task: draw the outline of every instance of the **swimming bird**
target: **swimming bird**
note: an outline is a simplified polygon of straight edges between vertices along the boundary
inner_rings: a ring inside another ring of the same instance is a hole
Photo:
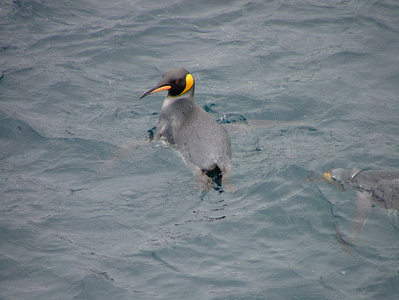
[[[357,191],[357,197],[355,207],[355,213],[351,224],[349,241],[353,244],[357,244],[360,233],[370,213],[372,206],[377,206],[389,210],[394,210],[399,211],[399,173],[388,170],[370,170],[348,169],[339,169],[334,169],[329,172],[324,173],[323,177],[330,183],[338,183],[343,189],[345,184]]]
[[[162,139],[179,150],[189,167],[195,173],[201,189],[209,189],[209,184],[221,187],[222,182],[222,178],[226,176],[231,167],[232,154],[230,139],[225,129],[203,109],[199,105],[194,102],[194,93],[195,85],[193,76],[184,68],[174,68],[164,73],[160,82],[142,94],[141,99],[151,94],[163,91],[168,91],[167,96],[163,103],[159,119],[153,139],[156,140]]]

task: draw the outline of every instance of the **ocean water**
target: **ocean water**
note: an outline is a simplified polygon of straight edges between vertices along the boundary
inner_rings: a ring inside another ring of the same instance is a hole
[[[374,207],[356,245],[344,248],[335,232],[348,232],[354,210],[355,192],[340,190],[319,179],[321,174],[330,168],[399,169],[399,4],[395,1],[308,0],[298,1],[191,1],[185,0],[143,1],[2,0],[0,8],[0,299],[397,299],[399,292],[399,229],[386,210]],[[139,101],[139,95],[159,81],[164,71],[177,66],[188,68],[196,80],[196,101],[217,119],[242,117],[267,125],[230,133],[233,150],[232,189],[222,193],[212,190],[205,195],[193,189],[196,180],[177,152],[164,145],[139,146],[128,155],[115,159],[114,152],[146,137],[157,121],[164,96],[160,93]]]

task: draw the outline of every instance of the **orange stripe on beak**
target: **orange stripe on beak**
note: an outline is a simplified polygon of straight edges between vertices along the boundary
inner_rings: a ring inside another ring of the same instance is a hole
[[[167,85],[165,86],[163,86],[152,91],[151,94],[154,93],[162,91],[171,89],[171,86]]]

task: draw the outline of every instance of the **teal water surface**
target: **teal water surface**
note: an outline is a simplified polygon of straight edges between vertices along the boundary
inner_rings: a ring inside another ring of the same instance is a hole
[[[354,211],[355,190],[342,191],[319,179],[322,173],[332,168],[390,169],[399,172],[399,4],[395,1],[133,1],[64,1],[5,0],[0,5],[0,299],[396,299],[399,292],[399,227],[390,212],[374,207],[356,245],[344,247],[335,232],[347,233]],[[232,188],[221,193],[211,190],[206,196],[194,189],[194,176],[176,151],[162,144],[137,147],[132,154],[112,161],[113,153],[122,147],[143,139],[157,123],[164,95],[157,94],[139,101],[141,94],[160,80],[162,72],[177,66],[188,68],[196,80],[196,102],[217,119],[242,117],[264,125],[230,133],[233,150]]]

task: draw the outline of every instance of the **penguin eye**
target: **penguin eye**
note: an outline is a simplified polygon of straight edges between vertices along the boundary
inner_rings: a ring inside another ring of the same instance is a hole
[[[176,80],[175,83],[177,86],[180,82],[180,80]]]

